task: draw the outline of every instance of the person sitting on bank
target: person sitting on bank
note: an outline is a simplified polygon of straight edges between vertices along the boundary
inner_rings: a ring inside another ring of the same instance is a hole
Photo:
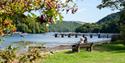
[[[84,37],[84,43],[88,43],[87,37]]]
[[[77,43],[81,44],[84,43],[85,38],[83,37],[81,37],[79,42]]]
[[[81,37],[79,42],[77,43],[82,44],[83,43],[87,43],[87,37]]]

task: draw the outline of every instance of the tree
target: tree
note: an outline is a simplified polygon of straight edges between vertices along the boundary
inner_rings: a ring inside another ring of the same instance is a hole
[[[10,27],[10,25],[11,23],[11,27],[14,28],[14,32],[16,30],[13,22],[15,20],[18,18],[20,18],[27,17],[22,14],[25,12],[29,12],[30,14],[30,11],[35,10],[41,10],[41,15],[40,19],[41,23],[47,23],[45,24],[52,23],[53,23],[57,21],[58,20],[62,20],[63,17],[62,16],[60,12],[63,11],[69,12],[67,11],[71,10],[72,13],[75,13],[77,11],[77,7],[75,3],[71,0],[65,0],[64,2],[61,0],[0,0],[0,35],[2,35],[7,34],[3,31],[10,30],[8,27]],[[8,23],[9,21],[10,24],[9,25],[7,24],[6,25],[6,21]],[[73,5],[68,4],[70,3],[73,3]]]
[[[125,24],[125,0],[102,0],[102,3],[96,7],[100,9],[102,8],[109,7],[114,10],[116,10],[114,9],[120,10],[121,14],[120,12],[120,21],[118,22]]]
[[[114,9],[123,10],[125,9],[125,1],[123,0],[102,0],[101,4],[97,6],[99,9],[107,7],[109,7],[114,10]]]
[[[120,12],[120,21],[119,22],[123,24],[125,24],[125,0],[102,0],[102,3],[96,7],[100,9],[102,8],[109,7],[114,10],[116,9],[120,10],[121,14]]]
[[[101,25],[94,23],[86,23],[81,26],[75,29],[77,30],[74,31],[78,32],[87,33],[99,33],[102,28]]]
[[[120,19],[119,24],[121,28],[121,34],[123,39],[125,40],[124,38],[125,34],[125,0],[102,0],[102,3],[97,7],[101,9],[102,8],[109,7],[114,10],[115,9],[116,9],[120,10],[121,14],[120,12]]]

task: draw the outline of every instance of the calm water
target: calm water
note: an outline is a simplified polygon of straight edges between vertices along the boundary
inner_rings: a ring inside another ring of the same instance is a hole
[[[52,46],[56,46],[60,45],[69,44],[77,43],[80,39],[81,36],[78,36],[78,38],[76,38],[73,36],[70,38],[67,37],[67,36],[63,38],[60,37],[56,38],[54,37],[54,33],[46,33],[42,34],[30,34],[24,35],[23,34],[24,38],[19,35],[14,35],[4,38],[4,42],[2,43],[1,47],[6,46],[14,42],[23,41],[27,41],[36,42],[45,43],[45,45],[49,47]],[[88,36],[87,35],[88,41],[89,42],[98,42],[107,40],[111,40],[111,38],[99,38],[96,36],[95,36],[92,38],[91,38]]]

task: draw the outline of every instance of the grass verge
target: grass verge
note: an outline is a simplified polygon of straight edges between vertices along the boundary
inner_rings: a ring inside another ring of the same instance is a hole
[[[93,51],[92,52],[88,52],[84,50],[82,50],[78,53],[73,53],[70,51],[65,51],[56,53],[52,55],[48,56],[49,57],[45,59],[43,63],[125,63],[125,46],[121,44],[102,44],[104,45],[99,45],[95,46]]]

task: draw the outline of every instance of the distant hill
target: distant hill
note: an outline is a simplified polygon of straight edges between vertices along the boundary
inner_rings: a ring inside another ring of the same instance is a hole
[[[99,33],[97,32],[104,33],[119,33],[120,31],[120,27],[118,21],[119,23],[120,17],[120,12],[118,12],[110,14],[105,17],[101,19],[97,22],[92,24],[88,24],[84,22],[78,21],[66,21],[58,22],[55,24],[51,24],[49,27],[49,31],[52,32],[77,32],[75,31],[79,32],[88,31],[89,30],[90,31],[95,33],[95,32]],[[90,27],[90,30],[89,29]],[[92,30],[94,31],[91,31]]]
[[[117,13],[113,13],[109,15],[108,15],[97,22],[97,24],[101,25],[102,27],[101,31],[99,32],[106,33],[119,33],[120,31],[119,20],[120,22],[120,13],[122,12],[115,12]]]
[[[73,21],[79,24],[85,24],[86,22],[77,21]]]
[[[76,27],[76,32],[89,33],[87,32],[96,33],[119,33],[120,31],[120,24],[119,26],[120,16],[121,12],[118,12],[110,14],[103,18],[98,21],[99,22],[93,23],[86,23],[81,26],[77,28]]]
[[[113,13],[109,15],[108,15],[105,17],[101,19],[97,22],[99,24],[106,23],[115,22],[113,21],[118,22],[120,18],[120,12],[115,12],[117,13]]]
[[[76,28],[82,25],[83,24],[85,23],[83,22],[81,22],[77,21],[79,22],[75,21],[65,21],[59,22],[59,21],[55,24],[51,24],[49,27],[49,31],[52,32],[74,32]],[[82,23],[82,24],[81,25],[81,23]]]

